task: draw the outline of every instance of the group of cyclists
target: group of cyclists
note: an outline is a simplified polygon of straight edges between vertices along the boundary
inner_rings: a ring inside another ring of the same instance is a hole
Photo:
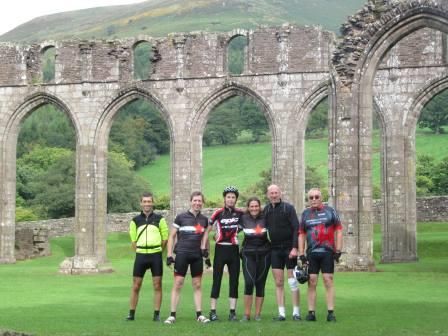
[[[213,213],[209,219],[201,213],[205,196],[198,190],[190,195],[190,209],[177,215],[169,230],[165,219],[153,211],[154,199],[152,193],[144,193],[141,197],[141,213],[132,219],[129,230],[132,246],[136,253],[133,271],[133,282],[130,299],[130,310],[126,320],[133,321],[144,276],[147,270],[151,269],[154,293],[154,310],[153,321],[161,321],[160,310],[162,300],[163,250],[167,250],[166,265],[174,268],[174,280],[171,292],[170,314],[164,321],[165,325],[176,323],[176,313],[181,292],[188,269],[191,274],[197,321],[202,324],[222,320],[217,311],[217,302],[220,295],[222,278],[226,266],[229,280],[229,314],[226,320],[246,322],[251,321],[255,291],[255,308],[253,319],[260,322],[265,293],[265,286],[270,267],[274,278],[278,314],[273,321],[286,321],[284,274],[287,269],[287,281],[292,297],[292,321],[301,321],[299,283],[294,270],[298,263],[307,269],[308,291],[308,311],[305,320],[316,321],[315,307],[318,273],[322,273],[326,293],[327,309],[327,322],[337,321],[334,312],[334,261],[339,262],[342,246],[342,225],[335,210],[322,202],[320,189],[312,188],[308,193],[309,207],[304,210],[299,220],[294,206],[282,200],[281,189],[276,185],[270,185],[267,189],[268,204],[262,207],[260,199],[252,197],[247,200],[245,212],[236,206],[240,191],[232,185],[223,190],[224,206]],[[209,316],[202,314],[202,278],[204,263],[209,267],[213,266],[213,278],[211,296]],[[241,266],[244,278],[244,313],[241,319],[237,318],[236,309],[238,296],[239,278]],[[215,243],[213,264],[210,259],[210,246],[209,237],[212,230]],[[238,234],[242,230],[244,238],[240,248]]]

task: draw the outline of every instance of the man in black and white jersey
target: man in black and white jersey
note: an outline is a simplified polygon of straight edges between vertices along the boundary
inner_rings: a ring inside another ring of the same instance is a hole
[[[242,210],[235,208],[239,193],[237,188],[233,186],[228,186],[223,190],[224,203],[224,207],[215,211],[210,218],[210,226],[209,231],[212,227],[215,231],[215,250],[213,264],[213,281],[211,293],[211,309],[209,317],[211,321],[218,321],[218,316],[216,311],[217,303],[217,299],[219,298],[224,266],[227,265],[229,277],[229,303],[230,309],[228,321],[238,321],[236,314],[236,306],[238,295],[238,285],[240,270],[240,264],[238,240],[237,237],[240,219],[243,214]]]
[[[270,185],[267,190],[267,196],[270,202],[264,209],[264,214],[269,235],[271,242],[271,266],[276,288],[276,296],[279,315],[273,319],[276,321],[286,321],[284,286],[284,269],[286,266],[288,279],[288,284],[292,293],[293,312],[292,317],[295,322],[301,320],[299,304],[300,304],[299,289],[298,283],[293,273],[293,268],[297,265],[298,243],[298,233],[299,223],[296,211],[293,205],[283,201],[281,197],[282,194],[280,188],[276,185]]]
[[[176,313],[177,307],[187,271],[189,266],[191,272],[197,321],[201,323],[207,323],[211,321],[202,314],[202,293],[201,288],[203,268],[203,254],[200,249],[206,247],[207,237],[205,233],[208,225],[208,218],[200,213],[204,200],[202,192],[197,191],[192,193],[190,198],[191,206],[189,210],[176,216],[168,237],[167,252],[167,265],[169,266],[174,263],[174,282],[171,294],[171,315],[165,320],[165,324],[174,324],[176,320]],[[177,236],[177,242],[175,248],[173,249],[174,242]],[[175,260],[172,254],[175,253]]]

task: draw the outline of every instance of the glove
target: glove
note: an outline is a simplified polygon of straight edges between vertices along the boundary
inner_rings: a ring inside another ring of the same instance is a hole
[[[201,249],[201,253],[202,257],[207,259],[209,257],[209,253],[207,249]]]
[[[166,264],[168,266],[169,266],[175,262],[174,258],[171,256],[169,257],[167,257]]]
[[[303,265],[308,263],[308,260],[306,256],[304,255],[300,255],[299,258],[301,262]]]
[[[208,269],[209,268],[212,266],[211,263],[210,259],[208,258],[205,259],[205,263]]]
[[[334,259],[336,263],[339,263],[340,259],[342,253],[340,251],[336,251],[333,256]]]

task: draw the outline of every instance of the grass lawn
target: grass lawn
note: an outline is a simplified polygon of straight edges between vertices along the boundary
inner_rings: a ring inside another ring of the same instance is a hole
[[[213,200],[221,200],[222,187],[229,184],[236,184],[242,192],[249,186],[254,184],[261,179],[259,173],[270,168],[272,160],[272,150],[271,143],[259,143],[257,144],[243,144],[220,146],[204,147],[203,154],[203,189],[207,198]],[[163,155],[153,163],[140,169],[137,173],[150,181],[152,190],[157,196],[170,194],[170,168],[169,155]],[[438,161],[447,156],[448,140],[447,134],[437,135],[430,133],[426,130],[419,130],[416,139],[417,154],[430,153]],[[309,166],[316,167],[319,174],[325,179],[328,175],[327,149],[328,143],[327,139],[308,139],[305,145],[305,160]],[[380,186],[380,140],[377,131],[373,137],[372,148],[373,153],[372,162],[372,180],[374,185]]]
[[[187,277],[178,311],[178,320],[174,326],[152,323],[152,297],[150,280],[144,284],[135,322],[123,321],[128,309],[133,256],[129,248],[127,234],[111,234],[108,239],[108,255],[115,272],[111,274],[84,276],[66,276],[57,274],[58,266],[65,256],[73,255],[73,237],[52,240],[52,256],[29,261],[23,261],[13,265],[0,265],[0,328],[31,333],[35,335],[241,335],[291,335],[295,334],[326,335],[448,335],[448,324],[446,320],[448,303],[448,223],[426,223],[418,225],[418,247],[420,260],[416,263],[378,265],[378,273],[338,273],[336,277],[337,303],[336,312],[338,320],[337,324],[328,324],[325,320],[324,290],[320,281],[318,292],[317,323],[287,321],[283,323],[272,322],[270,318],[276,314],[275,296],[272,277],[269,276],[266,291],[266,299],[261,322],[239,323],[220,322],[207,325],[199,325],[193,320],[194,316],[190,278]],[[166,269],[164,281],[164,301],[161,314],[165,319],[169,312],[169,296],[172,280],[171,270]],[[219,301],[218,312],[225,318],[227,314],[227,281],[224,277],[222,297]],[[204,312],[208,312],[209,304],[208,296],[211,288],[211,274],[204,276]],[[379,259],[380,245],[379,227],[375,226],[375,259]],[[306,295],[302,295],[302,312],[306,311]],[[243,300],[239,301],[237,313],[241,316]],[[289,297],[287,297],[287,313],[291,312]],[[306,286],[301,286],[302,293],[306,293]],[[242,275],[239,294],[242,295]]]

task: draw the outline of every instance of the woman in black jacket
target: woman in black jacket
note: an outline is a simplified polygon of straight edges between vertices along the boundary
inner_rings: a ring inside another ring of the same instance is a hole
[[[250,319],[254,287],[256,292],[255,305],[255,320],[260,321],[261,311],[264,299],[264,293],[267,276],[271,263],[271,247],[264,217],[262,213],[260,200],[256,197],[251,197],[247,202],[247,212],[241,217],[240,226],[244,233],[244,241],[242,245],[241,256],[242,259],[243,273],[245,281],[244,299],[245,311],[242,321],[249,321]]]

